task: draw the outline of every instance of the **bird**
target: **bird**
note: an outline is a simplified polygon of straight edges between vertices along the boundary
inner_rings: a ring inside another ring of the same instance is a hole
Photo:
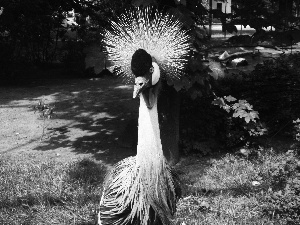
[[[180,21],[168,14],[160,13],[156,8],[146,7],[127,11],[119,17],[117,21],[111,21],[112,29],[107,31],[104,35],[104,42],[108,58],[115,66],[115,73],[124,78],[125,82],[134,82],[133,98],[140,98],[139,110],[137,154],[122,160],[116,164],[106,176],[103,186],[103,190],[100,202],[98,217],[98,225],[171,225],[173,217],[176,211],[176,203],[181,194],[179,178],[167,161],[163,154],[161,141],[157,107],[158,96],[160,92],[162,79],[179,79],[184,73],[184,69],[190,49],[189,38]]]

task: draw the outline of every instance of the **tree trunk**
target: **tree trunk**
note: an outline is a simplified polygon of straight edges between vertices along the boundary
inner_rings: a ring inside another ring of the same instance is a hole
[[[209,0],[209,36],[211,39],[212,33],[212,0]]]
[[[175,165],[179,160],[179,146],[178,148],[179,140],[179,118],[180,100],[178,92],[174,88],[169,86],[164,80],[163,82],[161,92],[159,96],[158,103],[158,109],[160,128],[161,139],[163,151],[166,158],[171,165]]]

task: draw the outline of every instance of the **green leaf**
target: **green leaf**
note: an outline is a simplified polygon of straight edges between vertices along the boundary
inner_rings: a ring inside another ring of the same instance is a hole
[[[177,80],[173,82],[174,87],[177,92],[181,90],[182,88],[183,90],[183,82],[179,80]]]
[[[246,123],[249,123],[251,119],[252,118],[248,116],[246,117],[245,118]]]
[[[223,78],[225,75],[224,68],[222,68],[221,64],[219,62],[211,61],[209,63],[209,67],[211,71],[212,72],[209,72],[212,77],[217,80],[219,78]]]
[[[236,101],[237,99],[233,97],[231,95],[223,97],[229,102]]]
[[[223,99],[224,98],[216,98],[218,99],[214,99],[212,102],[213,105],[217,105],[221,107],[225,105],[226,105]]]
[[[257,111],[251,111],[250,113],[251,117],[255,119],[255,118],[259,119],[259,116]]]

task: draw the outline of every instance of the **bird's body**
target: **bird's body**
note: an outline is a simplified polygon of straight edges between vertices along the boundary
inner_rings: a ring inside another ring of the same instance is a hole
[[[170,167],[167,163],[163,154],[160,136],[157,108],[157,94],[159,86],[153,88],[149,88],[146,92],[152,92],[140,96],[139,119],[137,156],[127,158],[119,162],[108,175],[105,182],[105,188],[100,206],[100,216],[102,225],[125,224],[163,225],[168,224],[161,221],[167,221],[175,212],[175,203],[180,194],[178,180]],[[148,109],[145,98],[153,95],[152,109]]]
[[[181,76],[186,61],[185,57],[189,51],[189,44],[185,43],[188,39],[186,34],[181,28],[181,23],[172,17],[164,16],[156,11],[152,11],[148,8],[143,11],[139,9],[133,13],[121,16],[119,22],[112,22],[113,31],[106,32],[104,41],[107,46],[108,59],[113,62],[118,74],[130,80],[135,79],[134,97],[140,96],[140,101],[138,125],[138,134],[137,155],[123,160],[117,163],[105,179],[98,217],[98,223],[102,225],[167,225],[172,224],[171,219],[176,210],[176,200],[180,194],[180,186],[176,175],[168,164],[163,154],[160,133],[157,106],[158,95],[160,88],[161,79],[160,72],[161,67],[166,78],[175,79]],[[149,15],[154,15],[154,21],[149,20]]]

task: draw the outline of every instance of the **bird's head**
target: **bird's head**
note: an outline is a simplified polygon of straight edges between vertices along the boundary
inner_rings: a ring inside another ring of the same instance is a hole
[[[142,49],[138,49],[132,56],[131,65],[131,69],[135,77],[135,83],[134,87],[133,98],[135,98],[141,94],[143,94],[147,107],[150,109],[153,107],[155,99],[158,93],[157,88],[154,88],[158,83],[160,79],[160,72],[159,67],[155,60],[146,51]]]

